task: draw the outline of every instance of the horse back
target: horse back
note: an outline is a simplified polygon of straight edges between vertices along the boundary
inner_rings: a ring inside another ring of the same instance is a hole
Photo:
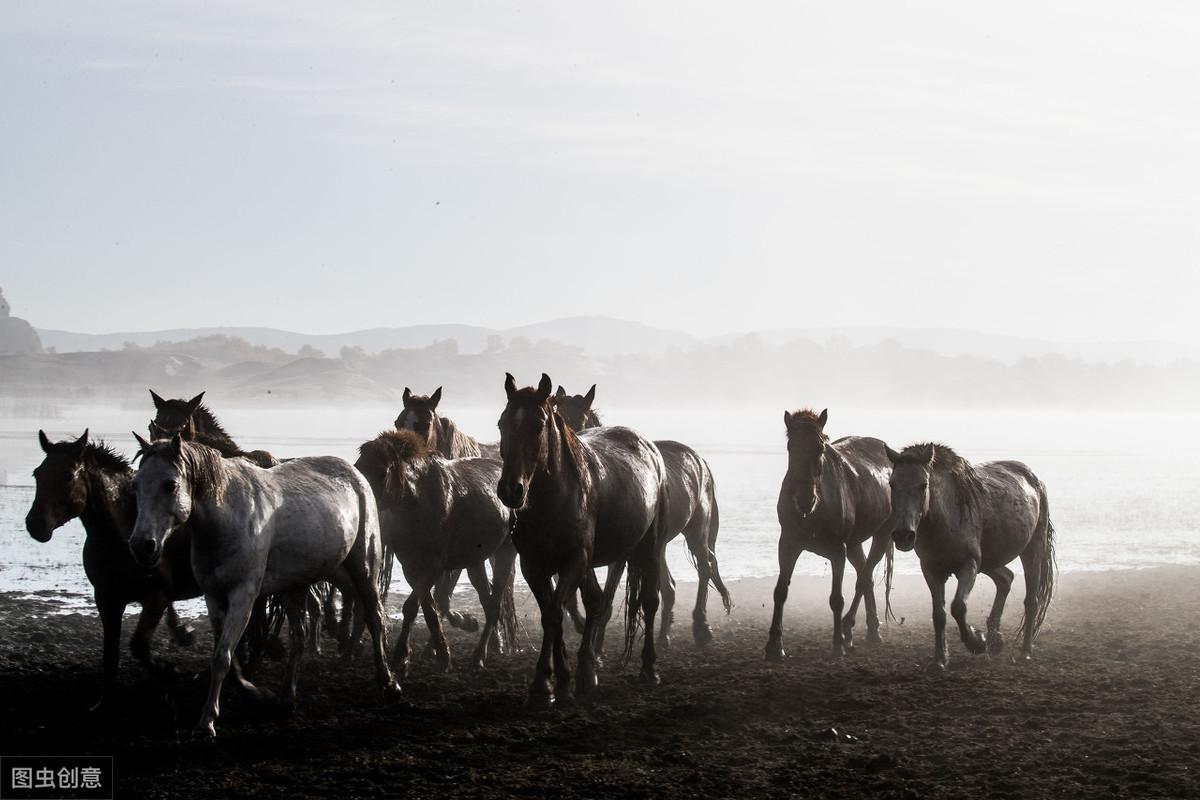
[[[984,512],[981,516],[981,552],[983,565],[1005,564],[1017,556],[1037,531],[1038,522],[1044,515],[1047,502],[1045,486],[1027,465],[1018,461],[996,461],[976,465],[975,469],[984,487]]]
[[[437,460],[422,480],[417,513],[424,521],[419,530],[412,529],[412,535],[425,540],[411,545],[438,550],[448,569],[464,568],[479,562],[481,558],[494,552],[510,532],[511,512],[495,494],[502,467],[501,462],[482,458],[465,458],[445,461]]]
[[[595,506],[595,533],[593,561],[598,564],[612,563],[622,558],[653,526],[659,513],[659,501],[666,498],[667,480],[663,456],[655,444],[631,429],[619,426],[586,429],[578,434],[583,462],[580,467],[589,471],[591,484],[591,501]]]
[[[711,514],[715,493],[715,489],[711,471],[708,465],[693,448],[673,440],[655,440],[655,444],[659,449],[663,459],[668,487],[668,508],[667,523],[670,533],[676,533],[684,529],[698,513]]]
[[[881,440],[871,437],[849,436],[835,441],[832,446],[841,458],[842,468],[827,471],[824,479],[836,481],[836,495],[841,499],[840,508],[845,525],[851,532],[850,538],[860,541],[872,535],[891,513],[890,486],[891,462],[887,455],[887,445]]]

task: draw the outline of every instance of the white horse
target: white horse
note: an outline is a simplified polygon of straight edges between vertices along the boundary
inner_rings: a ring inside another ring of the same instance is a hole
[[[232,655],[259,595],[282,595],[291,633],[289,676],[283,699],[287,705],[294,703],[305,626],[304,607],[309,585],[330,578],[352,588],[365,614],[356,624],[358,635],[365,620],[373,641],[377,682],[386,697],[401,692],[386,662],[382,609],[376,586],[382,555],[376,504],[368,482],[347,462],[333,457],[297,458],[268,470],[241,458],[227,459],[210,447],[175,437],[150,443],[135,434],[142,449],[142,463],[134,480],[138,513],[129,545],[135,559],[146,566],[156,563],[170,535],[187,522],[191,535],[192,567],[207,604],[215,639],[209,692],[196,731],[214,737],[222,684],[232,665],[237,682],[256,698],[265,694],[243,677]]]

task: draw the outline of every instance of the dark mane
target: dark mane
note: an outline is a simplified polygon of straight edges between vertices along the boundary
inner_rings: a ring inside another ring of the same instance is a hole
[[[589,408],[585,416],[585,427],[601,427],[602,425],[599,411],[594,408]]]
[[[563,443],[572,467],[586,494],[590,488],[590,475],[584,466],[581,444],[575,433],[559,413],[555,402],[544,403],[537,389],[533,387],[526,387],[515,391],[510,403],[519,400],[525,401],[533,405],[542,406],[547,409]]]
[[[85,460],[90,464],[101,470],[116,472],[129,472],[132,468],[131,463],[126,457],[115,450],[112,446],[101,440],[94,443],[89,443],[85,452]]]
[[[982,482],[971,463],[947,445],[931,442],[908,445],[901,453],[895,464],[926,464],[927,452],[931,448],[933,452],[932,471],[950,478],[954,482],[961,512],[977,511],[983,501],[985,490]]]
[[[362,444],[359,448],[359,462],[365,465],[374,462],[383,472],[383,490],[390,500],[400,500],[406,481],[397,479],[397,473],[401,473],[407,465],[423,461],[437,454],[429,449],[425,440],[413,431],[392,429],[381,432],[376,438]]]
[[[147,459],[160,456],[178,464],[187,475],[193,497],[200,500],[209,500],[218,504],[222,502],[228,478],[222,454],[218,450],[198,442],[181,441],[178,461],[175,456],[173,440],[160,440],[151,444],[142,454],[143,469]]]
[[[197,409],[194,415],[198,427],[202,428],[210,435],[216,438],[221,438],[233,442],[232,437],[226,432],[213,413],[208,409],[206,405],[201,404]]]

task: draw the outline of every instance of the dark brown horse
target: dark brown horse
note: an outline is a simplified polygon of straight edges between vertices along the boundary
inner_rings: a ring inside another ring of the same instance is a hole
[[[732,600],[720,576],[715,550],[719,524],[719,513],[712,473],[707,462],[688,446],[672,440],[655,440],[663,457],[669,483],[668,537],[670,541],[682,532],[693,557],[699,581],[696,603],[693,613],[693,638],[698,645],[704,646],[713,640],[706,613],[708,586],[710,581],[720,594],[727,614],[732,610]],[[594,383],[585,395],[568,395],[562,385],[557,388],[555,403],[558,412],[572,429],[578,431],[602,425],[598,412],[593,407],[597,387]],[[660,646],[669,647],[676,591],[674,579],[664,558],[660,565],[660,588],[662,595],[662,618],[660,628]],[[614,567],[607,578],[606,597],[613,597],[624,567]],[[574,594],[568,603],[568,611],[580,630],[581,621]],[[603,627],[598,638],[598,650],[603,640]]]
[[[1033,641],[1044,620],[1053,592],[1055,577],[1054,527],[1050,522],[1046,487],[1025,464],[1011,460],[972,465],[945,445],[928,443],[886,453],[893,463],[891,491],[896,546],[905,551],[915,549],[932,596],[935,643],[932,670],[945,670],[949,659],[945,638],[945,583],[952,574],[958,579],[951,610],[963,642],[972,654],[1002,650],[1001,618],[1014,576],[1007,564],[1019,557],[1023,565],[1026,585],[1025,612],[1018,635],[1022,637],[1022,661],[1031,659]],[[997,587],[985,635],[966,622],[966,601],[979,572],[988,575]]]
[[[795,563],[803,550],[810,550],[830,560],[832,568],[832,586],[829,604],[833,614],[833,654],[841,657],[853,644],[853,630],[859,599],[866,598],[868,641],[879,641],[879,621],[874,594],[873,571],[880,558],[888,557],[886,597],[890,599],[892,548],[889,524],[891,464],[884,441],[865,437],[845,437],[831,443],[824,430],[829,414],[803,410],[784,413],[789,461],[776,508],[781,528],[778,550],[780,573],[774,593],[774,609],[766,651],[767,660],[782,660],[786,655],[782,643],[782,616]],[[855,596],[848,612],[843,618],[842,581],[847,559],[855,568],[857,576]],[[864,557],[862,543],[871,539],[870,553]]]
[[[628,563],[626,656],[633,650],[640,612],[646,627],[642,656],[641,680],[657,684],[654,619],[659,604],[658,571],[665,540],[668,486],[662,457],[655,445],[629,428],[609,427],[574,433],[559,415],[551,398],[552,382],[544,373],[537,388],[518,389],[511,373],[505,380],[507,403],[499,421],[503,467],[496,491],[502,502],[518,512],[512,536],[521,558],[522,572],[539,605],[543,629],[542,648],[528,700],[530,706],[544,708],[570,696],[570,678],[562,627],[564,601],[578,589],[583,593],[586,616],[578,660],[577,691],[586,692],[596,688],[595,628],[607,604],[592,567]]]
[[[429,396],[414,395],[406,386],[402,396],[403,408],[394,422],[395,429],[412,431],[422,438],[429,450],[450,459],[479,457],[483,454],[477,441],[464,432],[449,418],[441,416],[436,412],[443,394],[440,386]],[[453,626],[471,632],[478,630],[478,621],[472,616],[451,610],[451,598],[461,576],[461,570],[453,569],[439,579],[433,591],[434,600],[439,611]],[[499,459],[497,453],[487,457]]]
[[[515,639],[516,619],[511,600],[516,551],[509,536],[512,512],[497,499],[495,487],[501,472],[501,462],[477,458],[446,459],[428,449],[419,434],[406,430],[385,432],[362,445],[355,467],[368,479],[379,507],[381,536],[387,552],[396,554],[412,591],[403,606],[403,626],[394,650],[393,665],[407,672],[409,657],[408,637],[419,604],[422,608],[443,668],[449,668],[450,657],[431,590],[437,580],[449,569],[466,569],[485,609],[485,624],[472,660],[477,669],[485,668],[489,643],[502,625],[508,642]],[[494,562],[494,580],[489,581],[484,565],[491,557]]]
[[[46,457],[34,471],[36,494],[26,518],[26,529],[39,542],[49,542],[55,529],[78,517],[87,533],[83,548],[83,567],[93,587],[96,605],[103,627],[103,690],[95,711],[111,703],[120,657],[120,638],[123,613],[131,601],[143,606],[130,645],[133,656],[157,673],[167,668],[165,663],[151,656],[150,643],[155,629],[166,610],[172,636],[179,645],[190,645],[194,637],[191,628],[181,624],[171,604],[175,600],[199,597],[200,589],[191,573],[188,535],[179,535],[152,570],[136,564],[129,551],[128,540],[136,518],[136,503],[132,484],[134,472],[127,460],[105,445],[89,443],[87,430],[78,440],[53,443],[39,430],[39,442]]]
[[[184,441],[196,441],[218,450],[225,457],[245,457],[262,467],[269,468],[280,462],[264,450],[244,451],[223,428],[215,416],[203,403],[204,391],[190,400],[177,399],[165,400],[151,390],[150,392],[157,412],[149,427],[151,440],[168,439],[178,432]]]

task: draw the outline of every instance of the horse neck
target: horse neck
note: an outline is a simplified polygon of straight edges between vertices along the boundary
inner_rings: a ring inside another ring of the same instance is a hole
[[[938,530],[947,531],[958,531],[963,529],[962,500],[957,480],[954,476],[942,471],[934,470],[930,476],[930,508],[925,520],[924,524]]]
[[[820,504],[818,508],[818,516],[824,509],[824,514],[827,518],[834,517],[840,520],[843,515],[843,495],[849,490],[848,481],[850,466],[845,456],[834,446],[830,445],[826,449],[826,458],[820,484]]]
[[[544,458],[538,465],[530,482],[529,491],[532,499],[536,496],[546,499],[558,499],[581,500],[586,489],[580,472],[587,467],[583,464],[575,465],[565,435],[557,423],[557,415],[551,415],[551,423],[547,427],[547,439]],[[579,442],[580,454],[585,457],[591,450],[585,442]]]
[[[88,490],[87,501],[80,519],[89,537],[98,534],[102,536],[114,536],[123,540],[127,539],[136,519],[136,504],[132,482],[133,470],[119,471],[106,469],[95,465],[88,465],[84,467]]]
[[[438,453],[448,458],[453,456],[449,449],[453,446],[451,437],[445,435],[443,419],[433,411],[430,423],[430,432],[426,444],[429,451]]]

